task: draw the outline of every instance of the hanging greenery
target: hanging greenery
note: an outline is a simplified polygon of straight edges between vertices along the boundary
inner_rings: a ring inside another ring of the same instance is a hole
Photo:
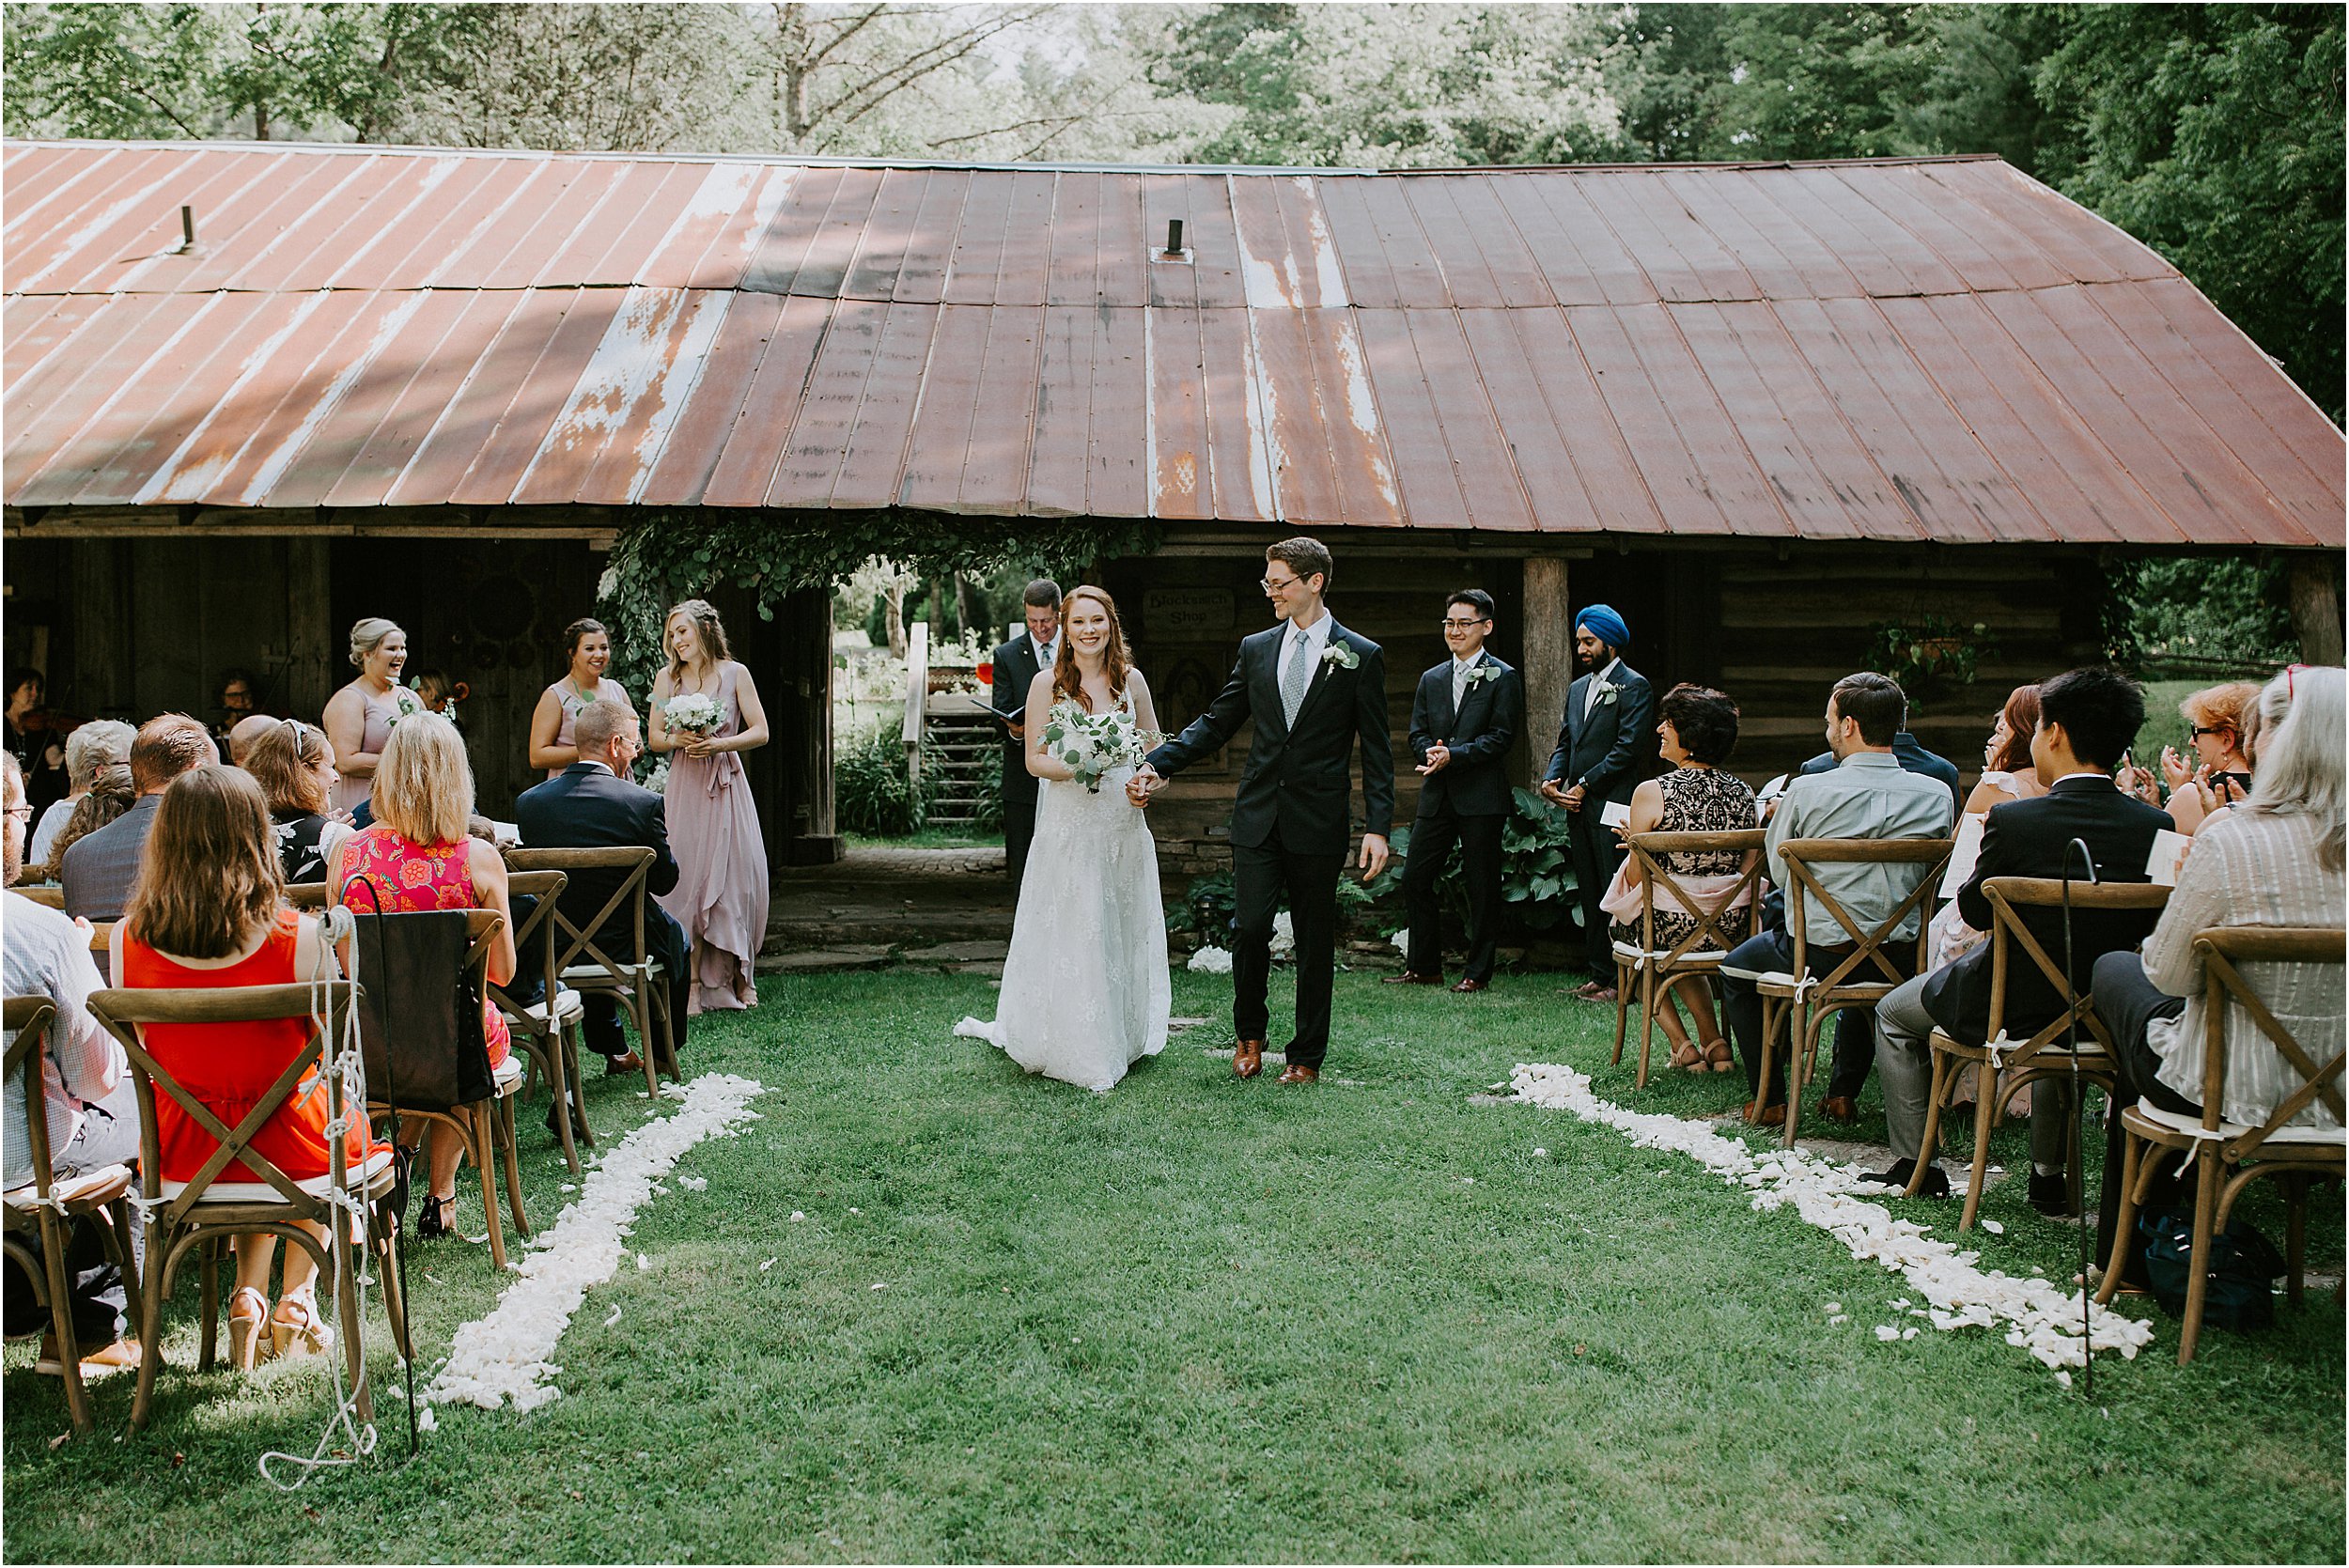
[[[1099,559],[1152,551],[1162,537],[1162,526],[1153,521],[952,516],[897,510],[791,512],[666,509],[649,511],[620,536],[611,551],[599,591],[600,614],[614,632],[614,675],[634,690],[649,690],[658,663],[661,623],[668,607],[680,599],[732,586],[750,593],[763,620],[793,591],[830,588],[869,559],[882,556],[925,578],[989,571],[1016,564],[1069,582]]]

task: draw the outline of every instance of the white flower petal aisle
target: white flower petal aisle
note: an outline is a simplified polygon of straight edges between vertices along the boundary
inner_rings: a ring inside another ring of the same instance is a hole
[[[1742,1141],[1671,1114],[1631,1111],[1594,1094],[1588,1076],[1565,1065],[1521,1064],[1514,1068],[1511,1084],[1515,1099],[1613,1127],[1636,1145],[1686,1154],[1730,1184],[1754,1189],[1751,1207],[1766,1213],[1791,1205],[1802,1221],[1828,1232],[1847,1246],[1853,1256],[1901,1273],[1930,1305],[1914,1309],[1905,1300],[1893,1304],[1904,1315],[1925,1318],[1937,1330],[2007,1325],[2006,1340],[2070,1381],[2063,1368],[2085,1365],[2079,1296],[2040,1278],[2024,1279],[1975,1267],[1979,1253],[1927,1235],[1925,1227],[1893,1218],[1888,1209],[1857,1194],[1884,1190],[1863,1181],[1857,1169],[1839,1167],[1800,1152],[1773,1147],[1759,1152]],[[2132,1358],[2153,1340],[2153,1325],[2101,1307],[2092,1307],[2090,1346]],[[1914,1336],[1914,1327],[1876,1327],[1877,1339],[1889,1342]],[[1828,1303],[1830,1325],[1846,1321],[1838,1303]]]
[[[659,1190],[655,1185],[690,1149],[708,1137],[731,1136],[737,1124],[759,1118],[749,1103],[764,1091],[756,1080],[714,1073],[698,1079],[677,1094],[664,1088],[663,1098],[682,1099],[680,1110],[629,1133],[585,1178],[582,1191],[517,1265],[521,1278],[506,1289],[490,1313],[457,1329],[448,1358],[419,1401],[424,1404],[470,1404],[493,1410],[509,1399],[517,1410],[529,1410],[561,1397],[551,1379],[563,1370],[549,1360],[588,1288],[610,1278],[629,1252],[624,1243],[638,1209]]]

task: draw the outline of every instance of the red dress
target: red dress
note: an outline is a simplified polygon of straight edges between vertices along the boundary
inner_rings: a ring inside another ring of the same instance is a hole
[[[340,878],[362,877],[375,890],[384,914],[481,908],[468,864],[470,838],[419,846],[380,824],[362,831],[345,842]],[[483,1026],[492,1068],[506,1061],[510,1044],[508,1026],[497,1006],[485,995],[483,1001]],[[375,903],[346,887],[342,902],[356,914],[371,913]]]
[[[233,1129],[247,1115],[309,1037],[307,1017],[235,1023],[144,1025],[141,1033],[148,1051],[194,1097]],[[143,941],[129,928],[123,932],[123,976],[129,988],[212,988],[288,984],[310,978],[295,972],[299,915],[283,909],[257,952],[231,966],[199,968],[183,965]],[[315,1069],[249,1141],[252,1149],[296,1181],[326,1176],[331,1169],[326,1129],[329,1119],[327,1090]],[[157,1094],[156,1115],[163,1181],[192,1180],[220,1146],[218,1141],[166,1094]],[[347,1170],[384,1145],[371,1143],[363,1109],[346,1134]],[[241,1161],[228,1165],[215,1180],[250,1182],[261,1179]]]

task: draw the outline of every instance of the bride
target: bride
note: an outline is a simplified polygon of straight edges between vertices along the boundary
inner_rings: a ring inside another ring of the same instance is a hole
[[[997,1045],[1026,1070],[1101,1093],[1114,1086],[1136,1060],[1160,1052],[1166,1043],[1171,1001],[1165,929],[1154,839],[1124,788],[1135,763],[1122,760],[1088,780],[1061,756],[1072,742],[1047,747],[1051,710],[1072,705],[1091,716],[1122,713],[1143,736],[1156,732],[1156,715],[1147,683],[1129,664],[1113,601],[1103,589],[1081,584],[1066,596],[1061,612],[1064,633],[1057,660],[1032,682],[1025,709],[1026,767],[1041,782],[1030,868],[1021,887],[995,1021],[963,1018],[955,1032]]]

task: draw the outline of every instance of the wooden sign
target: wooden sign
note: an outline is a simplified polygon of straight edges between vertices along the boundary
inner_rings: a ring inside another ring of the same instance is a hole
[[[1236,626],[1236,595],[1228,589],[1200,588],[1196,589],[1154,589],[1145,591],[1143,601],[1143,625],[1148,636],[1157,641],[1174,641],[1229,632]]]

